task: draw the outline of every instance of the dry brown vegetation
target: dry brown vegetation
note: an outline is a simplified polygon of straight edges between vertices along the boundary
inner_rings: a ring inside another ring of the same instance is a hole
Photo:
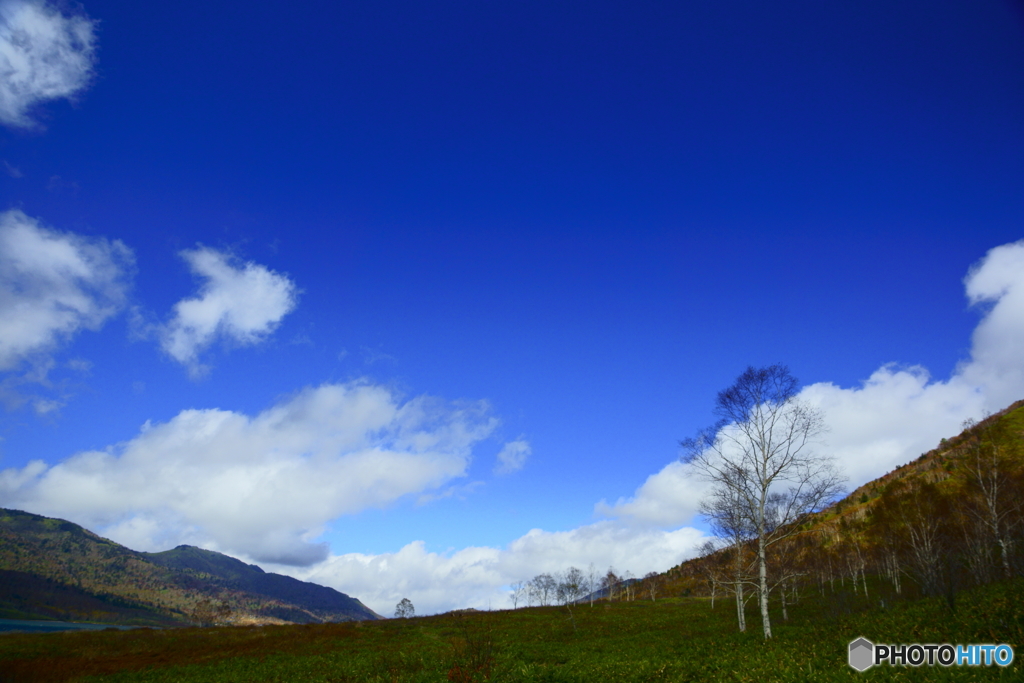
[[[1024,575],[1024,400],[976,424],[968,425],[961,434],[940,443],[939,447],[859,488],[832,506],[799,520],[797,534],[775,550],[776,582],[773,598],[782,605],[810,589],[823,594],[841,588],[870,595],[869,576],[884,579],[874,597],[883,602],[907,594],[914,596],[943,596],[952,611],[956,608],[956,595],[971,586]],[[666,589],[675,594],[709,595],[728,593],[738,552],[747,566],[751,548],[731,546],[682,564],[667,572]]]

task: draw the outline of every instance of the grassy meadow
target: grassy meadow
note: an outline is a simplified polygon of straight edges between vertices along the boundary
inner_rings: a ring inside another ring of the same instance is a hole
[[[760,681],[1022,681],[1024,672],[1019,646],[1024,640],[1024,579],[983,586],[959,595],[955,614],[941,598],[899,602],[882,607],[848,591],[806,595],[790,609],[789,622],[774,614],[776,637],[766,644],[761,637],[759,617],[751,604],[748,610],[749,633],[736,633],[734,603],[720,598],[712,610],[708,598],[674,598],[577,606],[570,612],[564,607],[527,608],[514,611],[476,612],[378,622],[276,626],[21,634],[0,635],[0,681],[216,681],[421,682],[520,681],[527,682]],[[847,643],[860,635],[880,643],[1010,643],[1018,653],[1010,667],[875,667],[859,674],[846,665]]]

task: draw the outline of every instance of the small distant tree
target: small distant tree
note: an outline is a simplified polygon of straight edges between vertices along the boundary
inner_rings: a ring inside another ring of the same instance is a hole
[[[656,572],[651,571],[646,574],[643,581],[644,588],[653,602],[656,600],[656,596],[660,588],[661,579],[660,575]]]
[[[538,601],[541,606],[547,606],[556,595],[557,587],[557,582],[551,574],[547,573],[543,573],[534,577],[531,582],[533,592]]]
[[[208,598],[202,598],[193,609],[191,615],[191,621],[197,625],[205,627],[229,623],[232,612],[231,608],[227,601],[223,599],[218,605]]]
[[[396,618],[410,618],[415,616],[415,611],[413,603],[407,598],[403,598],[396,606],[395,615]]]
[[[587,576],[587,591],[589,595],[589,602],[591,607],[593,606],[595,595],[598,589],[598,575],[596,567],[592,561],[588,567]]]
[[[705,581],[710,591],[711,603],[711,608],[714,609],[716,596],[719,588],[728,584],[728,578],[719,561],[720,549],[714,540],[708,540],[699,547],[697,556],[690,565],[697,575]],[[741,618],[740,625],[740,631],[746,630]]]
[[[613,567],[609,567],[607,572],[601,581],[601,588],[607,591],[606,594],[610,602],[614,599],[616,586],[621,582]]]
[[[226,600],[223,600],[217,609],[217,623],[222,624],[229,624],[232,620],[232,609]]]
[[[579,569],[575,567],[569,567],[560,577],[557,587],[557,596],[560,602],[564,605],[575,603],[578,599],[584,595],[586,580],[584,573]]]
[[[526,595],[528,587],[528,582],[521,580],[510,584],[511,591],[510,593],[510,597],[513,603],[513,609],[516,609],[519,601],[523,599]]]
[[[575,632],[577,628],[573,608],[579,599],[585,595],[587,578],[583,571],[575,567],[570,567],[565,571],[557,576],[556,595],[558,600],[567,610]]]
[[[214,616],[214,611],[212,603],[208,598],[202,598],[191,611],[191,621],[198,626],[209,626],[213,624]]]
[[[631,571],[627,570],[623,574],[621,578],[622,592],[625,596],[625,601],[633,601],[635,594],[635,578]]]

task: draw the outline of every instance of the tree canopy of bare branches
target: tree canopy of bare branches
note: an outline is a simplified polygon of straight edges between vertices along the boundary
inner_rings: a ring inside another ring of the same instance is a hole
[[[558,577],[556,591],[558,600],[564,605],[569,605],[574,603],[586,594],[587,581],[584,572],[575,567],[569,567],[565,572]]]
[[[396,605],[395,616],[397,618],[410,618],[415,616],[415,610],[412,602],[408,598],[404,598]]]
[[[747,367],[734,384],[717,394],[714,411],[721,421],[683,442],[683,459],[714,485],[704,507],[712,522],[724,528],[744,529],[756,541],[757,587],[765,639],[772,637],[767,598],[770,590],[768,548],[796,532],[794,523],[804,515],[829,503],[840,493],[843,480],[831,457],[814,452],[825,429],[821,413],[798,398],[798,383],[786,366],[774,365],[764,368]]]
[[[984,531],[984,535],[998,546],[1000,559],[1005,579],[1011,577],[1012,533],[1016,525],[1020,523],[1024,503],[1016,493],[1020,490],[1019,482],[1014,482],[1014,462],[1018,460],[1021,441],[1009,433],[1005,423],[1000,421],[977,425],[972,419],[964,422],[966,438],[961,448],[967,457],[963,460],[967,475],[967,512]]]

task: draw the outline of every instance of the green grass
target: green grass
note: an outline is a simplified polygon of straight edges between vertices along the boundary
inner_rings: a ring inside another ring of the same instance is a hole
[[[20,635],[0,636],[0,681],[265,681],[379,682],[516,681],[530,682],[763,681],[1024,681],[1024,665],[1019,659],[1006,669],[995,667],[877,667],[859,675],[846,665],[847,643],[861,635],[875,642],[1009,643],[1018,651],[1024,635],[1024,580],[987,586],[959,596],[955,615],[938,599],[898,603],[886,609],[863,610],[862,597],[843,593],[824,597],[810,594],[790,610],[789,623],[774,615],[776,637],[767,643],[760,636],[760,617],[752,608],[748,612],[749,633],[736,633],[733,603],[720,600],[713,611],[706,599],[673,599],[577,607],[572,621],[566,608],[543,608],[349,624]]]

